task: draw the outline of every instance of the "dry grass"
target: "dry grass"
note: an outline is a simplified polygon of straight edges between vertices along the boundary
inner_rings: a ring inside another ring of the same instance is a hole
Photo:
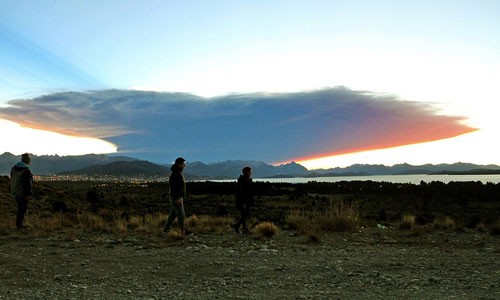
[[[452,218],[448,216],[444,217],[439,217],[435,218],[433,224],[433,228],[437,230],[445,230],[452,231],[456,229],[456,227],[455,220]]]
[[[291,230],[296,230],[301,233],[306,235],[308,237],[308,241],[313,242],[319,242],[321,234],[321,230],[320,225],[316,222],[312,220],[314,220],[312,212],[308,212],[303,210],[291,210],[286,214],[285,218],[285,222]]]
[[[291,210],[286,214],[285,218],[285,222],[289,227],[291,229],[296,230],[302,233],[308,233],[310,229],[313,222],[313,214],[314,213],[303,210],[299,210],[295,209],[297,210]]]
[[[359,227],[360,222],[359,215],[357,208],[353,205],[345,205],[342,201],[335,207],[330,207],[330,209],[318,215],[318,219],[320,227],[324,230],[336,232],[345,232],[353,230]]]
[[[39,214],[28,213],[24,222],[31,235],[43,235],[72,230],[90,232],[96,232],[123,235],[140,233],[158,235],[167,218],[166,214],[151,214],[127,216],[123,217],[123,211],[115,211],[107,210],[96,213],[80,211],[74,214],[45,213]],[[327,211],[290,210],[285,217],[285,221],[289,228],[297,231],[307,236],[309,241],[318,242],[324,231],[344,232],[359,228],[361,223],[356,207],[352,205],[340,205],[330,207]],[[193,215],[185,219],[186,229],[196,233],[215,233],[222,234],[230,231],[229,225],[233,223],[233,219],[229,217],[219,217],[204,215],[199,216]],[[413,234],[418,235],[429,233],[435,230],[442,230],[451,231],[456,230],[456,224],[453,218],[449,217],[436,218],[432,225],[422,226],[417,226],[415,214],[405,214],[399,222],[399,229],[407,230]],[[255,225],[255,233],[263,237],[273,237],[279,229],[272,223],[266,222]],[[495,222],[488,224],[481,223],[476,226],[477,232],[487,232],[493,235],[500,235],[500,219]],[[0,235],[9,235],[15,227],[15,215],[8,218],[4,218],[0,221],[1,227]]]
[[[106,232],[110,233],[113,232],[112,228],[113,226],[107,222],[105,220],[101,215],[92,213],[81,213],[77,214],[77,222],[78,222],[77,226],[87,231],[95,231]]]
[[[190,230],[196,233],[221,233],[227,231],[229,225],[233,222],[232,218],[228,217],[217,217],[205,215],[198,216],[192,215],[185,220],[186,227]]]
[[[344,232],[353,230],[359,227],[360,221],[358,210],[354,205],[345,205],[341,202],[336,206],[331,206],[328,210],[323,212],[300,210],[290,210],[285,217],[285,222],[290,228],[312,236],[312,241],[319,237],[319,232],[322,230],[336,232]]]
[[[170,230],[167,234],[167,238],[170,240],[174,241],[178,241],[184,239],[184,235],[183,234],[180,230],[181,229],[176,229],[174,230]]]
[[[278,228],[274,223],[270,222],[264,222],[260,223],[255,226],[255,230],[258,235],[258,236],[268,238],[275,236],[278,232]]]
[[[36,214],[27,214],[25,220],[25,226],[35,233],[40,234],[55,232],[65,230],[69,228],[77,229],[87,232],[98,232],[124,235],[132,233],[157,234],[159,230],[163,227],[168,216],[164,214],[157,214],[135,215],[123,217],[123,211],[99,211],[98,213],[88,212],[79,212],[73,215],[56,214],[43,216]],[[193,215],[185,219],[186,228],[194,232],[201,233],[221,233],[227,231],[233,220],[228,217],[199,216]],[[15,228],[14,222],[15,217],[2,221],[2,228]]]
[[[414,228],[415,224],[416,216],[412,214],[407,214],[402,216],[399,226],[400,229],[405,230],[411,230]]]
[[[126,234],[130,232],[151,233],[155,233],[162,227],[166,220],[167,216],[163,214],[149,214],[142,216],[132,216],[125,218],[121,217],[122,212],[117,211],[113,213],[106,212],[103,216],[99,213],[85,212],[79,212],[74,215],[68,215],[58,214],[43,216],[35,214],[28,214],[25,219],[25,226],[41,233],[56,232],[70,228],[74,228],[89,232],[117,233],[122,234]],[[14,227],[12,225],[8,227]]]

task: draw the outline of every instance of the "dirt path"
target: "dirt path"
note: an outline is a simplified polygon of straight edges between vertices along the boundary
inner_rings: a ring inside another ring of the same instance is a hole
[[[356,233],[340,234],[324,234],[318,243],[307,243],[305,237],[289,231],[282,231],[272,239],[257,239],[254,235],[238,236],[229,232],[222,234],[202,234],[190,236],[176,242],[159,237],[129,236],[120,240],[114,236],[79,234],[75,233],[48,237],[31,237],[27,234],[13,233],[0,238],[0,299],[405,299],[500,299],[500,237],[474,231],[463,233],[438,233],[416,236],[406,236],[399,230],[365,230]]]

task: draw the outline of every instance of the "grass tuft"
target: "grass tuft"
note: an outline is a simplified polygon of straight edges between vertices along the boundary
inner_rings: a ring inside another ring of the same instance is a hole
[[[360,222],[359,215],[357,208],[353,205],[346,205],[341,201],[336,207],[332,206],[327,211],[318,214],[318,219],[320,228],[324,230],[336,232],[345,232],[353,230],[358,227]]]
[[[180,230],[181,229],[176,229],[174,230],[170,230],[167,234],[167,238],[170,240],[174,241],[178,241],[184,239],[184,235],[183,234]]]
[[[416,216],[412,214],[407,214],[402,216],[399,226],[400,229],[405,230],[411,230],[414,228],[415,224]]]
[[[263,222],[256,225],[255,228],[256,231],[259,236],[268,238],[272,237],[276,235],[278,231],[278,228],[274,223],[270,222]]]
[[[452,231],[456,229],[456,225],[454,219],[448,216],[444,217],[440,217],[436,218],[435,219],[433,223],[433,228],[437,230],[447,230]]]
[[[204,215],[199,216],[193,215],[186,219],[185,223],[188,229],[196,233],[221,233],[227,230],[229,226],[234,221],[228,217],[219,217]]]

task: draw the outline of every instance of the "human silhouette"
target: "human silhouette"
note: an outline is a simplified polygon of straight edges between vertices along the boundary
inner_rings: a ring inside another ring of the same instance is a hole
[[[185,179],[183,173],[186,163],[185,159],[179,156],[171,167],[171,175],[169,179],[170,212],[165,225],[164,224],[163,232],[167,233],[175,219],[177,218],[178,223],[182,234],[186,234],[184,226],[185,213],[184,206],[184,199],[186,195],[186,188]]]
[[[28,207],[29,200],[34,194],[33,176],[29,166],[31,159],[30,155],[27,153],[21,155],[21,161],[17,163],[12,167],[10,175],[11,179],[11,193],[16,201],[18,207],[17,211],[16,220],[16,228],[19,229],[25,228],[23,224],[25,215]]]
[[[247,226],[247,221],[249,217],[250,213],[250,207],[254,206],[253,193],[253,185],[251,176],[252,174],[252,170],[249,166],[242,168],[242,173],[239,177],[237,181],[235,200],[235,205],[237,209],[240,213],[240,217],[236,223],[230,226],[235,230],[236,233],[240,233],[239,229],[242,228],[242,232],[245,234],[249,233],[249,230]]]

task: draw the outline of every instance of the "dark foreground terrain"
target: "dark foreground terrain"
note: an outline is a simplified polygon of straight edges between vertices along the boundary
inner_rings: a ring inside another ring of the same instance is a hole
[[[273,221],[281,230],[272,238],[261,238],[255,231],[250,235],[237,235],[227,226],[218,233],[197,233],[179,240],[159,235],[161,223],[148,231],[133,230],[113,231],[99,227],[82,227],[81,216],[100,215],[105,222],[117,221],[120,216],[144,216],[168,212],[167,185],[162,183],[37,182],[38,197],[30,203],[28,215],[30,229],[18,232],[13,228],[15,205],[10,197],[8,177],[0,177],[0,299],[405,299],[500,299],[500,237],[498,228],[500,213],[500,185],[473,182],[444,184],[439,182],[423,183],[419,185],[370,182],[309,183],[300,185],[260,183],[256,185],[256,207],[252,212],[256,222]],[[317,231],[310,235],[291,230],[286,221],[289,210],[323,211],[339,203],[351,204],[359,210],[359,227],[348,232]],[[216,183],[190,182],[188,186],[187,215],[235,215],[233,183]],[[401,230],[397,224],[406,213],[415,216],[418,230]],[[433,229],[433,222],[439,217],[449,217],[455,223],[443,229]]]
[[[307,242],[304,236],[284,229],[271,239],[256,238],[255,234],[245,236],[229,231],[218,234],[195,234],[177,242],[158,236],[129,236],[120,240],[112,235],[78,235],[69,233],[45,237],[30,237],[28,232],[14,233],[0,238],[0,299],[405,299],[500,299],[500,237],[476,231],[432,233],[415,236],[393,229],[362,229],[349,233],[324,233],[318,243]]]

